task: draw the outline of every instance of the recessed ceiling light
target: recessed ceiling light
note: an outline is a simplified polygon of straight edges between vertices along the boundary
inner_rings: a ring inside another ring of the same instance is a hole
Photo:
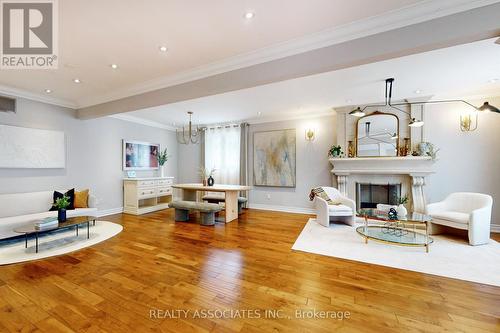
[[[250,19],[254,18],[255,14],[255,13],[251,11],[247,11],[244,16],[246,19]]]
[[[117,69],[118,67],[118,65],[116,64],[112,64],[109,66],[113,69]]]
[[[159,49],[161,52],[165,52],[169,49],[165,46],[160,46]]]
[[[258,115],[259,116],[261,116],[261,112],[259,110]]]
[[[76,78],[72,80],[74,81],[72,82],[77,83],[81,83],[80,79]]]
[[[493,78],[487,81],[490,83],[496,83],[498,80],[499,79]]]
[[[348,99],[347,98],[346,103],[350,103],[353,101],[350,99]]]
[[[45,89],[45,91],[48,95],[49,94],[53,91],[50,89]]]
[[[413,92],[416,94],[420,94],[421,92],[422,91],[418,89]]]

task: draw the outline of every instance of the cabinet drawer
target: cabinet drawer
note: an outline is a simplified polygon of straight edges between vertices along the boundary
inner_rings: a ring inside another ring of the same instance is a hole
[[[143,198],[152,197],[156,195],[156,189],[154,188],[141,188],[143,189],[138,189],[138,197],[139,199]]]
[[[156,180],[141,180],[143,181],[138,181],[138,187],[142,187],[155,186],[156,184]]]
[[[167,195],[171,195],[172,193],[172,188],[170,187],[159,187],[157,190],[157,194],[158,196]]]
[[[158,181],[158,185],[161,186],[172,185],[173,183],[173,179],[161,179]]]

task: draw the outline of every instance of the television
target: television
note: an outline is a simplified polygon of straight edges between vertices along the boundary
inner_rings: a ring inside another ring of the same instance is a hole
[[[157,159],[160,149],[160,145],[152,143],[137,141],[123,140],[123,170],[127,171],[130,170],[156,170],[159,168],[158,159]]]

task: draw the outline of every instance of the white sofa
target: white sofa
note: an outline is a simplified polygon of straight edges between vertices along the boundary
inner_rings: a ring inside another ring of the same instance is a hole
[[[48,211],[52,207],[53,197],[53,191],[45,191],[41,192],[20,193],[12,194],[0,194],[0,239],[8,238],[21,235],[14,232],[13,229],[20,226],[25,225],[44,218],[53,216],[57,216],[57,211]],[[88,203],[88,208],[80,208],[73,210],[67,210],[67,217],[87,215],[96,215],[97,211],[96,204],[96,198],[89,194]],[[63,193],[66,191],[59,191]]]
[[[443,201],[427,205],[426,213],[432,217],[430,228],[430,234],[438,234],[443,232],[443,226],[466,230],[468,230],[469,245],[479,245],[488,243],[490,236],[490,230],[491,216],[493,200],[491,196],[485,194],[465,192],[458,192],[451,194]]]
[[[354,201],[342,195],[336,188],[330,187],[322,187],[325,192],[332,201],[340,203],[339,205],[329,205],[327,201],[317,196],[314,197],[314,203],[317,215],[316,222],[328,228],[330,222],[330,216],[349,225],[354,226],[355,224],[356,205]]]

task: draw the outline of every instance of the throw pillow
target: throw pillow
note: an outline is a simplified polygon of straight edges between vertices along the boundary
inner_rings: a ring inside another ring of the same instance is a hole
[[[311,194],[310,196],[311,200],[314,199],[314,196],[317,196],[321,198],[326,201],[329,205],[334,204],[332,200],[331,200],[321,186],[316,188],[314,188],[311,190]]]
[[[74,204],[74,208],[88,208],[88,203],[89,189],[84,189],[86,190],[79,191],[75,191],[75,197]]]
[[[62,198],[65,195],[69,197],[69,199],[70,205],[65,209],[68,210],[73,210],[74,208],[75,195],[75,191],[74,188],[70,190],[69,190],[64,194],[60,192],[56,191],[54,191],[53,198],[53,205],[50,210],[51,211],[57,211],[58,209],[59,208],[55,207],[55,203],[58,198]]]

